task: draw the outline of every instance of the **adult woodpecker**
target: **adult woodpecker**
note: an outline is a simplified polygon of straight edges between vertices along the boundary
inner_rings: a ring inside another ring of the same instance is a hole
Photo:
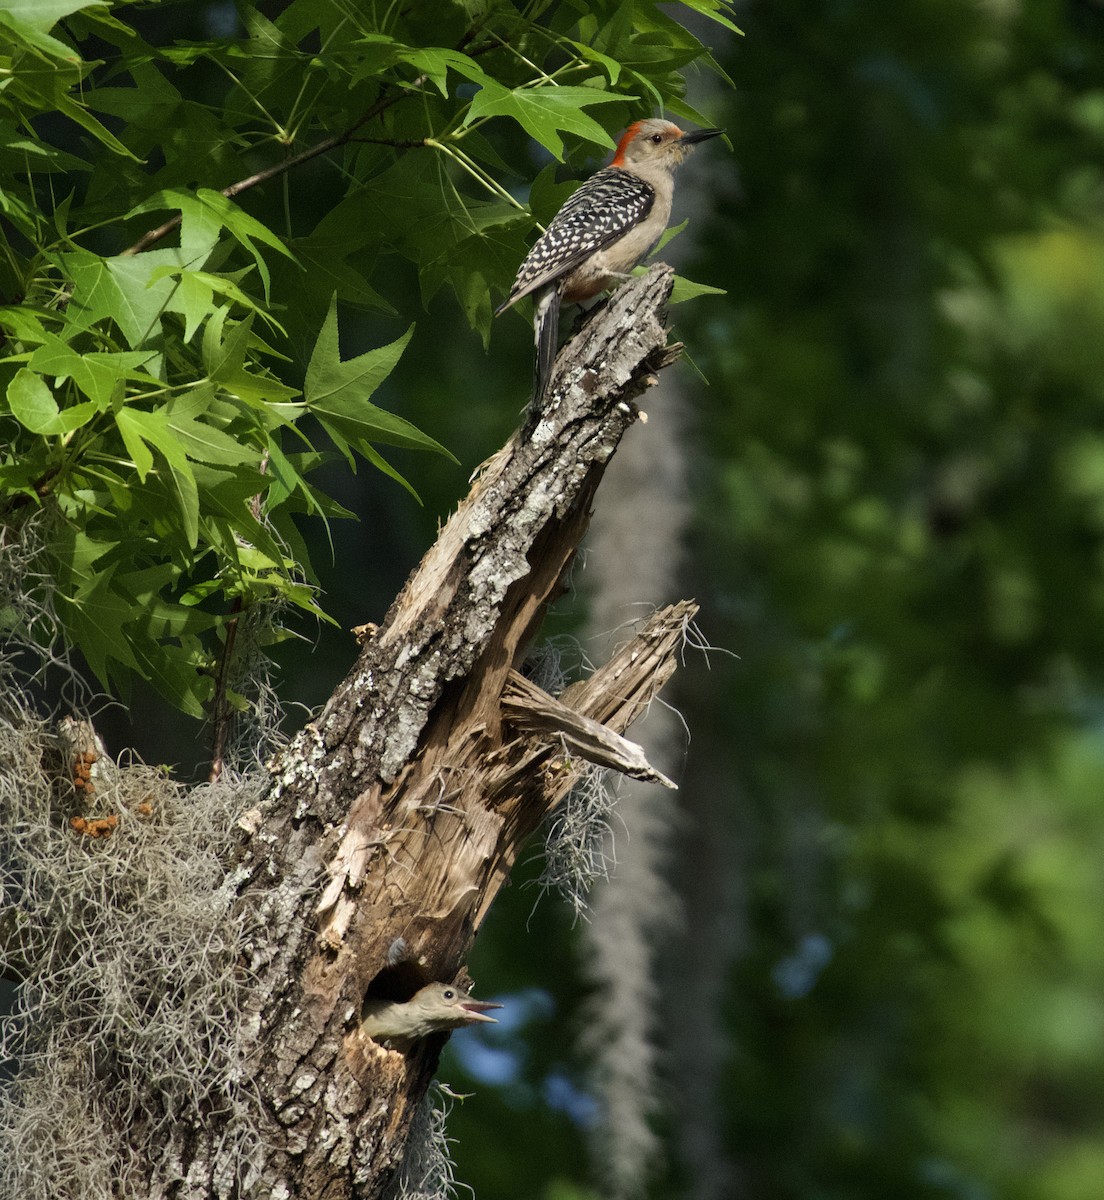
[[[501,1004],[475,1000],[453,984],[432,983],[423,987],[405,1002],[401,1002],[371,998],[364,1001],[361,1011],[360,1031],[374,1040],[401,1050],[408,1049],[415,1041],[434,1033],[444,1032],[479,1022],[495,1022],[495,1018],[486,1015],[487,1010],[501,1008]]]
[[[666,228],[671,214],[675,171],[697,143],[725,132],[713,127],[686,132],[664,119],[645,119],[632,124],[622,136],[611,164],[595,173],[568,198],[522,263],[508,298],[495,310],[495,317],[527,295],[535,294],[536,402],[542,400],[556,353],[560,303],[577,303],[591,298],[624,278],[653,249]]]

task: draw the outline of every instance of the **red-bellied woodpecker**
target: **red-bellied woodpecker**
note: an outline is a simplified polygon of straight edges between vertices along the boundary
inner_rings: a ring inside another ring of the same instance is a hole
[[[453,984],[431,983],[423,987],[408,1000],[402,1002],[371,998],[364,1001],[361,1011],[360,1031],[369,1037],[397,1049],[407,1049],[417,1040],[433,1033],[448,1031],[479,1022],[494,1022],[495,1018],[486,1015],[488,1009],[502,1008],[500,1004],[475,1000]]]
[[[556,352],[560,302],[577,303],[591,298],[625,277],[653,249],[666,228],[671,214],[675,170],[697,143],[724,132],[720,129],[703,129],[686,132],[664,119],[645,119],[632,124],[622,136],[612,163],[589,178],[568,198],[522,263],[508,298],[495,312],[496,316],[522,298],[535,292],[536,403],[543,398]]]

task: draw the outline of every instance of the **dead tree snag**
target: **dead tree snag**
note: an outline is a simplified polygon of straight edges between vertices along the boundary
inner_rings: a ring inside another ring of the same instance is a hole
[[[250,920],[240,965],[249,982],[246,1067],[256,1120],[246,1164],[242,1136],[228,1136],[217,1095],[186,1119],[174,1117],[167,1145],[153,1093],[148,1127],[131,1126],[132,1143],[157,1145],[144,1180],[127,1179],[126,1195],[186,1200],[275,1197],[336,1200],[379,1198],[400,1160],[413,1113],[435,1070],[442,1038],[429,1037],[401,1054],[361,1035],[357,1017],[366,994],[404,1000],[429,981],[457,979],[474,936],[530,833],[569,791],[585,760],[669,784],[621,734],[671,675],[692,603],[659,611],[606,664],[553,699],[520,673],[525,653],[577,550],[605,465],[639,412],[634,401],[681,349],[667,345],[663,317],[673,273],[658,266],[625,286],[564,346],[553,373],[548,401],[486,465],[377,628],[365,629],[357,662],[321,712],[274,762],[268,791],[241,822],[245,845],[231,877]]]

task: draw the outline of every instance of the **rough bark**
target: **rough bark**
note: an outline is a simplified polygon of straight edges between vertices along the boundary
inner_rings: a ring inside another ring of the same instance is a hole
[[[545,406],[488,462],[327,705],[273,765],[270,790],[248,819],[239,890],[257,917],[243,966],[252,979],[252,1066],[262,1123],[259,1149],[244,1181],[221,1142],[216,1114],[199,1114],[153,1171],[150,1196],[294,1196],[304,1200],[378,1197],[401,1159],[411,1117],[434,1072],[442,1039],[432,1037],[404,1054],[381,1048],[358,1033],[357,1014],[366,993],[405,998],[427,981],[457,979],[473,937],[529,835],[573,785],[582,755],[648,778],[650,769],[638,749],[618,738],[672,672],[691,603],[659,611],[606,665],[553,700],[520,675],[524,655],[585,531],[597,485],[624,432],[640,415],[634,401],[680,350],[667,346],[663,317],[673,275],[661,266],[627,285],[574,336],[558,357]]]

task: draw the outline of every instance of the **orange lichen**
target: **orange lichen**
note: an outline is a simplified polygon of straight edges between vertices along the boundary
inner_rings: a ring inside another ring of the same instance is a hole
[[[74,788],[79,791],[83,791],[88,796],[94,794],[96,789],[91,777],[91,768],[100,757],[95,751],[86,751],[77,755],[74,763],[72,781]]]
[[[77,816],[70,818],[70,826],[76,832],[92,838],[108,837],[113,833],[118,824],[118,816],[113,814],[102,818],[88,818]]]

